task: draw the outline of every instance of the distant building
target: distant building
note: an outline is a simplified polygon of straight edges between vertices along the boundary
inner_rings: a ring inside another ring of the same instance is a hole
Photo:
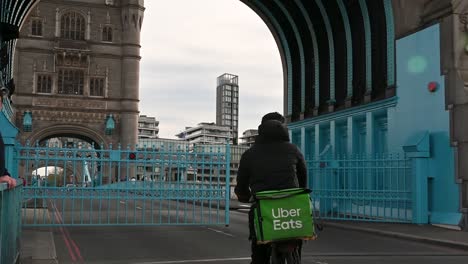
[[[144,10],[143,1],[126,0],[116,1],[92,1],[88,0],[54,1],[10,1],[12,10],[31,8],[21,27],[14,54],[15,67],[9,69],[14,71],[15,87],[15,123],[20,132],[17,140],[23,143],[40,141],[65,134],[86,139],[105,146],[113,142],[119,142],[124,145],[137,143],[137,127],[139,98],[140,32],[143,21]],[[11,53],[2,46],[1,64],[3,70],[5,55]],[[2,0],[2,12],[9,9]]]
[[[217,125],[230,127],[233,133],[233,144],[236,145],[238,144],[238,113],[239,93],[238,76],[226,73],[217,78],[217,84],[216,107],[216,123]]]
[[[226,176],[227,171],[225,166],[215,165],[214,167],[206,166],[202,166],[194,167],[195,175],[195,179],[202,182],[207,181],[218,181],[218,178],[212,178],[211,175],[217,175],[220,177],[219,182],[226,182]],[[230,155],[229,174],[230,172],[229,183],[235,186],[236,184],[236,180],[241,157],[244,152],[249,148],[248,146],[234,145],[230,145]],[[226,145],[212,144],[206,144],[204,145],[195,145],[193,149],[194,153],[195,152],[201,153],[201,155],[208,153],[226,153]],[[220,172],[213,174],[213,170]],[[233,190],[230,191],[233,193]]]
[[[158,138],[159,128],[159,121],[157,121],[155,117],[151,117],[144,115],[140,115],[138,121],[138,137],[139,139],[144,138],[150,138],[150,139],[154,138]]]
[[[199,144],[224,144],[228,142],[233,145],[233,133],[230,127],[218,125],[214,123],[203,122],[194,127],[188,127],[183,131],[176,135],[178,138],[189,142],[190,145]]]
[[[139,138],[137,148],[141,150],[147,149],[151,149],[159,151],[169,151],[180,150],[178,149],[184,150],[188,148],[189,142],[179,139],[154,138]]]
[[[152,138],[139,138],[137,148],[140,152],[141,157],[137,157],[147,160],[137,165],[136,180],[155,182],[156,181],[179,181],[192,180],[195,174],[193,169],[187,168],[187,164],[181,164],[178,162],[184,152],[188,152],[189,142],[178,139]],[[164,165],[160,160],[164,160],[169,163]]]
[[[251,146],[252,146],[255,141],[255,139],[258,134],[258,130],[254,129],[250,129],[243,132],[243,136],[241,138],[240,137],[241,141],[240,145]]]

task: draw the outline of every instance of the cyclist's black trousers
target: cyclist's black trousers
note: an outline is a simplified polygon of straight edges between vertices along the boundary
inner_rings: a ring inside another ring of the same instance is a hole
[[[254,217],[254,206],[253,204],[249,212],[249,240],[251,240],[251,257],[252,261],[251,264],[267,264],[271,263],[269,261],[271,253],[271,249],[269,245],[267,244],[257,245],[257,243],[255,234]]]

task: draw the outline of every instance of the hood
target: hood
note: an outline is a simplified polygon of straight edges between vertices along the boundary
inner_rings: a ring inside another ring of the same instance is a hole
[[[289,134],[286,126],[282,123],[276,120],[270,120],[261,124],[258,128],[258,133],[259,133],[257,137],[256,142],[260,143],[269,142],[289,142]]]

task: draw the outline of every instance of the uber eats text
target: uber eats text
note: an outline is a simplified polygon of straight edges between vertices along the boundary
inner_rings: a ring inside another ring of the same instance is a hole
[[[280,230],[299,229],[303,227],[302,221],[292,219],[295,217],[300,217],[300,213],[301,209],[288,209],[278,208],[276,209],[272,209],[272,215],[274,219],[273,222],[273,229],[276,231]]]

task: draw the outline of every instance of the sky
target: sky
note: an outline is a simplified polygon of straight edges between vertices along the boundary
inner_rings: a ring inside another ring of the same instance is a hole
[[[143,26],[141,36],[140,93],[140,114],[156,117],[159,122],[159,137],[164,138],[173,138],[186,127],[196,126],[199,122],[216,122],[216,78],[226,72],[239,76],[239,137],[246,129],[257,129],[262,116],[266,113],[274,111],[283,113],[283,76],[279,50],[269,29],[256,13],[240,1],[236,0],[146,0]]]

